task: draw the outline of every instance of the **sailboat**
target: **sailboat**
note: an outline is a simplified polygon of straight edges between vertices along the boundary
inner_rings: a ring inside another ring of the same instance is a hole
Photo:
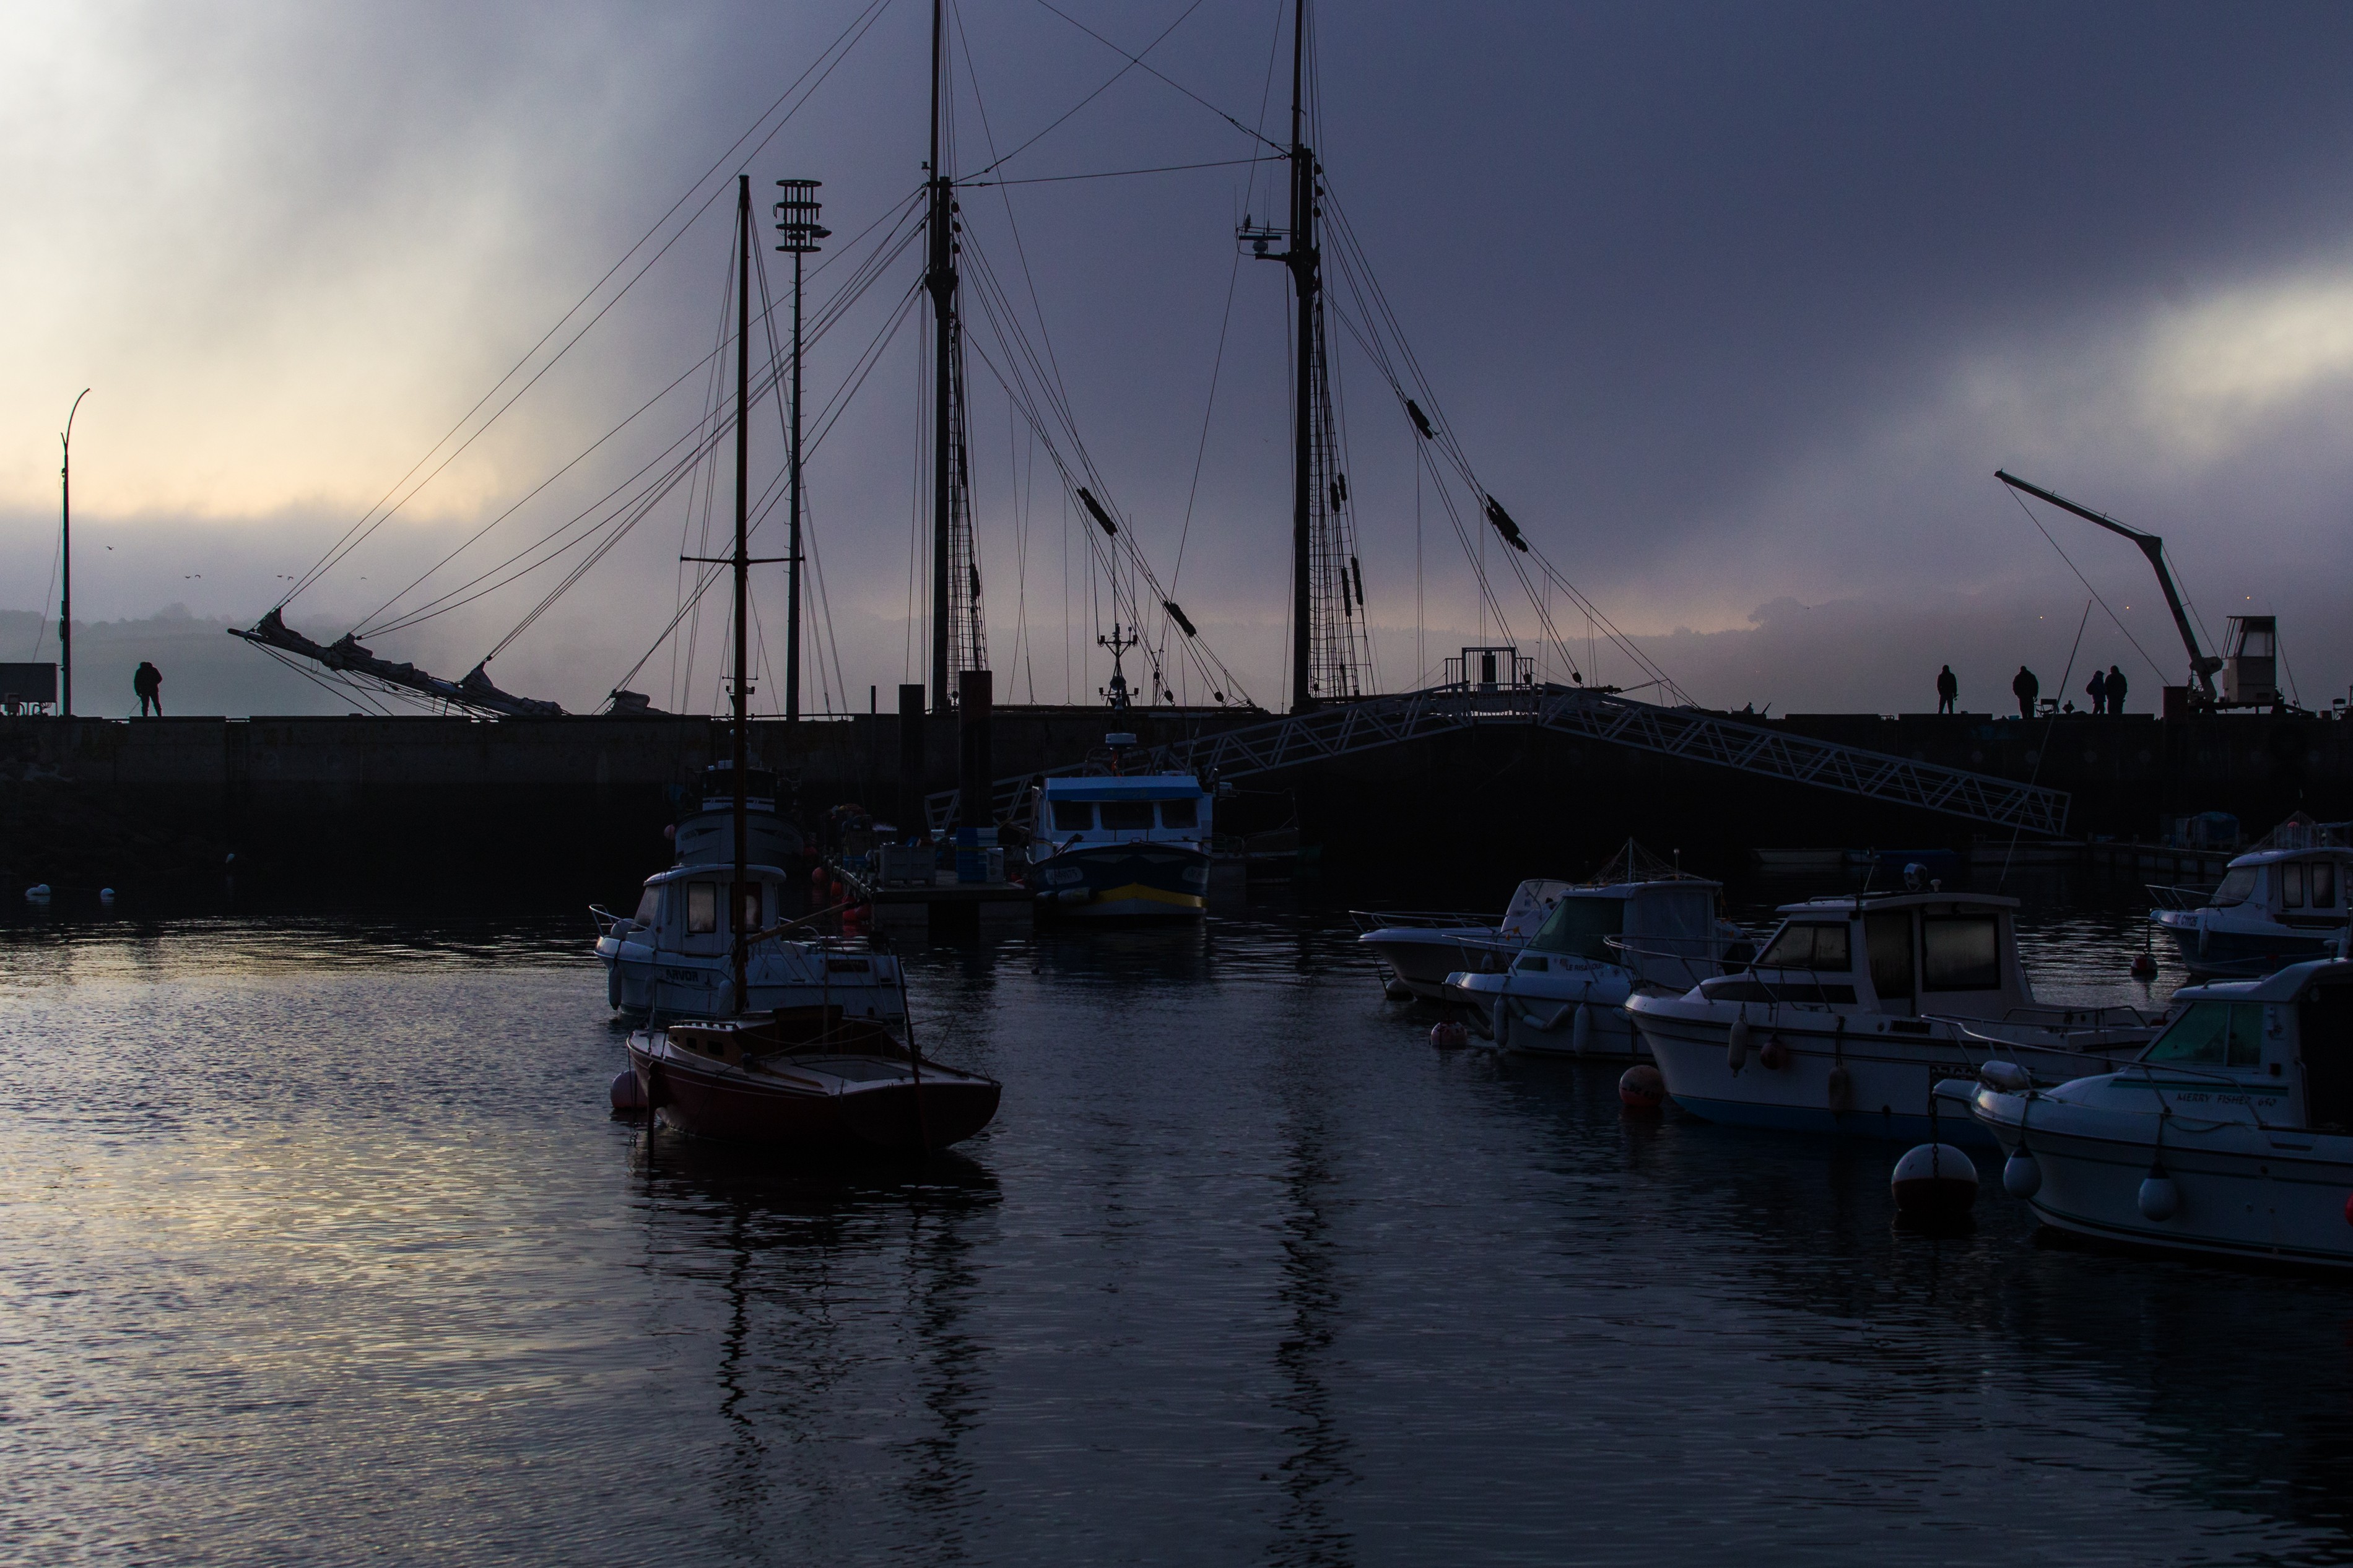
[[[923,1061],[905,1016],[902,973],[899,973],[901,1039],[878,1017],[849,1016],[839,1001],[753,1010],[753,954],[756,946],[781,938],[785,926],[762,924],[776,908],[754,868],[749,731],[747,417],[736,421],[733,583],[733,753],[728,773],[730,884],[723,908],[709,878],[681,883],[689,914],[695,912],[694,888],[710,888],[707,934],[728,944],[731,1016],[702,1022],[649,1025],[632,1033],[628,1047],[639,1102],[663,1122],[688,1133],[758,1142],[796,1152],[828,1153],[856,1150],[923,1155],[968,1138],[993,1120],[1002,1090],[994,1079]],[[739,414],[747,405],[752,209],[749,175],[739,176],[736,397]]]

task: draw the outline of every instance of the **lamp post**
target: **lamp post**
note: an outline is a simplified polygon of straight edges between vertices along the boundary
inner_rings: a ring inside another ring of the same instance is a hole
[[[65,431],[61,434],[61,592],[59,630],[62,675],[61,716],[72,718],[72,668],[70,645],[70,432],[80,401],[89,395],[86,387],[73,402]]]
[[[790,438],[788,457],[789,504],[787,647],[786,657],[786,716],[789,725],[799,717],[802,584],[802,312],[804,257],[818,250],[818,243],[830,233],[818,222],[820,209],[816,193],[822,182],[811,180],[778,180],[784,197],[775,205],[776,227],[782,240],[776,249],[794,256]]]

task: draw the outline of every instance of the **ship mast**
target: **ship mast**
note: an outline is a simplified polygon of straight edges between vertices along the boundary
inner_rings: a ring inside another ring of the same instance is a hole
[[[1303,98],[1305,0],[1294,0],[1294,50],[1291,117],[1291,222],[1286,260],[1295,287],[1296,315],[1294,440],[1292,710],[1302,712],[1314,706],[1312,588],[1313,511],[1316,494],[1314,434],[1321,279],[1315,229],[1314,160],[1305,142]]]
[[[987,668],[979,575],[971,524],[957,267],[958,211],[944,140],[948,105],[944,0],[934,0],[926,288],[934,304],[932,631],[931,666],[934,711],[950,711],[958,672]]]
[[[748,685],[747,636],[749,576],[747,505],[749,283],[752,215],[749,174],[739,174],[738,234],[738,337],[734,474],[733,754],[733,878],[730,927],[733,937],[733,1010],[739,1015],[748,1010],[749,925],[756,923],[756,895],[748,899]]]

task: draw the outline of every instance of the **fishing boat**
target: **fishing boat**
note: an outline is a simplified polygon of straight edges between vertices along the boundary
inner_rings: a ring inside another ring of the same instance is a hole
[[[2171,940],[2191,974],[2203,978],[2255,978],[2287,965],[2337,953],[2345,942],[2353,878],[2353,824],[2321,824],[2300,816],[2284,824],[2249,851],[2232,859],[2220,884],[2210,889],[2152,885],[2152,923]]]
[[[1702,1118],[1737,1125],[1909,1140],[1991,1141],[1969,1118],[1936,1100],[1938,1080],[1973,1076],[1978,1062],[2000,1056],[2045,1083],[2100,1073],[2137,1056],[2155,1035],[2155,1021],[2131,1007],[2065,1008],[2037,1005],[2018,957],[2012,898],[1932,889],[1820,899],[1780,907],[1781,923],[1747,970],[1701,982],[1680,996],[1632,994],[1624,1005],[1677,1104]]]
[[[877,1020],[846,1016],[839,1005],[795,1008],[635,1031],[628,1047],[640,1098],[666,1124],[682,1132],[813,1153],[871,1152],[923,1155],[963,1142],[987,1125],[997,1110],[1002,1087],[988,1078],[929,1062]]]
[[[1351,917],[1360,929],[1359,944],[1370,951],[1386,974],[1385,988],[1393,999],[1446,1000],[1450,977],[1463,971],[1500,972],[1508,967],[1512,956],[1537,932],[1572,884],[1559,879],[1535,879],[1521,881],[1502,916],[1457,911],[1351,910]]]
[[[633,913],[623,917],[592,904],[598,932],[594,953],[607,971],[607,1001],[617,1011],[630,1017],[701,1018],[722,1016],[736,1008],[732,969],[734,934],[725,887],[735,879],[733,767],[729,759],[705,771],[702,807],[676,827],[677,864],[647,879]],[[786,868],[800,861],[801,836],[776,811],[775,773],[755,768],[744,773],[746,848],[740,878],[748,889],[744,910],[752,938],[745,971],[745,1003],[754,1010],[838,1005],[848,1017],[898,1022],[905,1016],[898,958],[857,942],[820,937],[790,917],[800,889]]]
[[[1457,971],[1444,983],[1446,998],[1464,1005],[1500,1049],[1626,1058],[1646,1054],[1623,1005],[1635,993],[1674,996],[1723,972],[1726,960],[1745,961],[1747,944],[1718,913],[1721,884],[1676,873],[1630,845],[1590,882],[1564,888],[1545,921],[1502,970]]]
[[[1060,917],[1089,920],[1198,919],[1207,911],[1214,799],[1191,773],[1124,773],[1121,762],[1137,742],[1133,732],[1113,732],[1106,737],[1108,759],[1099,772],[1044,779],[1036,793],[1029,852],[1030,881],[1039,906]]]
[[[2084,1236],[2159,1248],[2353,1268],[2353,963],[2333,959],[2296,963],[2262,979],[2183,987],[2172,1022],[2128,1067],[2052,1087],[2031,1086],[1993,1067],[1975,1085],[1957,1085],[1977,1121],[2010,1152],[2003,1184],[2047,1225]]]

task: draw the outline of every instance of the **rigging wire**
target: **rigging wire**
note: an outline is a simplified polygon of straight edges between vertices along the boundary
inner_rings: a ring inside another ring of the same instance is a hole
[[[1038,0],[1043,7],[1126,59],[1131,68],[1140,68],[1219,117],[1238,130],[1280,153],[1283,150],[1277,144],[1207,100],[1145,62],[1141,55],[1130,55],[1127,51],[1046,0]],[[1179,24],[1198,7],[1198,0],[1178,20]],[[1156,38],[1144,52],[1148,54],[1161,40]]]
[[[2031,522],[2058,553],[2079,581],[2147,665],[2160,683],[2164,680],[2164,671],[2141,646],[2114,610],[2099,594],[2051,532],[2026,505],[2024,499],[2006,485],[2005,489]]]

